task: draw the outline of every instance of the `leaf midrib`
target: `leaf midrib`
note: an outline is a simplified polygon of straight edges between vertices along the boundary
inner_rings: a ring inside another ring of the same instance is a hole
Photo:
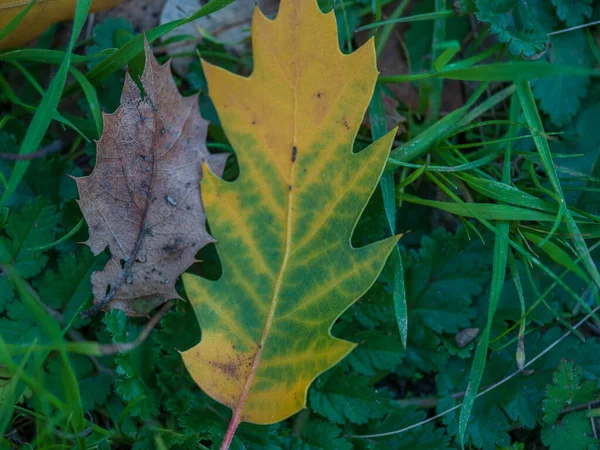
[[[287,268],[288,261],[291,254],[292,220],[293,188],[294,171],[297,158],[291,162],[290,177],[290,182],[287,197],[286,232],[283,259],[278,273],[276,279],[269,307],[269,311],[252,365],[241,394],[232,416],[231,423],[236,425],[240,423],[240,418],[252,383],[256,374],[262,355],[263,350],[270,331],[278,302],[278,297],[281,289],[283,276]],[[293,118],[292,122],[293,128],[293,148],[297,149],[297,102],[298,66],[298,10],[296,6],[295,12],[294,23],[295,38],[294,43],[295,62],[294,71],[294,83],[292,87],[293,93]]]

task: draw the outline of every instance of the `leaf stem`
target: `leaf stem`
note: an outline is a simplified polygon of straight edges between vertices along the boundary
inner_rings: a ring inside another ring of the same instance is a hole
[[[220,450],[228,450],[232,442],[234,436],[238,427],[241,422],[240,413],[241,411],[238,407],[234,412],[223,441],[221,445]]]

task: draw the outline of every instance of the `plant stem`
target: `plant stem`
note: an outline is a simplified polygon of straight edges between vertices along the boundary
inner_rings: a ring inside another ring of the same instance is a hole
[[[229,425],[223,441],[221,445],[220,450],[228,450],[231,444],[236,431],[241,421],[237,410],[232,417],[231,421]]]
[[[593,408],[595,409],[591,409],[586,412],[586,417],[592,418],[595,417],[600,417],[600,408]]]

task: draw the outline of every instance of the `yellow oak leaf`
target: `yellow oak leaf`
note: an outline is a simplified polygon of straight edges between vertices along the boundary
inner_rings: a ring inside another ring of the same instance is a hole
[[[359,153],[353,153],[353,144],[378,77],[373,40],[349,55],[340,53],[334,14],[322,14],[315,0],[282,0],[276,20],[267,20],[257,8],[252,23],[254,71],[248,79],[204,62],[209,91],[238,160],[241,175],[230,183],[208,172],[202,183],[203,200],[222,265],[222,278],[213,282],[194,275],[184,275],[184,284],[202,329],[201,343],[183,354],[185,365],[196,382],[208,395],[232,409],[233,417],[222,447],[227,448],[239,422],[266,424],[281,421],[305,407],[308,387],[317,376],[343,359],[356,345],[331,336],[330,329],[335,320],[372,285],[397,241],[396,237],[355,249],[350,242],[353,230],[382,173],[395,134],[394,130]]]

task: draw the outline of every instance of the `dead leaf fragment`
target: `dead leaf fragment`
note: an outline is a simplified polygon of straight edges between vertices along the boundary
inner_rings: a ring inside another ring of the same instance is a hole
[[[103,270],[92,275],[94,306],[88,313],[94,313],[108,306],[124,310],[128,315],[137,316],[145,315],[155,307],[178,295],[174,287],[176,279],[194,262],[197,251],[213,240],[206,231],[204,211],[200,196],[201,165],[205,159],[216,172],[222,170],[224,160],[221,155],[209,155],[206,146],[207,123],[200,115],[197,96],[184,98],[179,94],[172,77],[169,64],[159,65],[146,44],[146,64],[141,80],[144,91],[143,98],[134,81],[127,76],[121,99],[121,107],[113,114],[104,114],[104,132],[97,144],[97,159],[94,171],[88,176],[76,179],[80,197],[79,203],[89,227],[90,238],[86,243],[96,255],[109,247],[112,257]]]
[[[459,348],[463,348],[475,339],[480,332],[480,328],[468,328],[460,331],[456,334],[455,339],[456,343]]]

